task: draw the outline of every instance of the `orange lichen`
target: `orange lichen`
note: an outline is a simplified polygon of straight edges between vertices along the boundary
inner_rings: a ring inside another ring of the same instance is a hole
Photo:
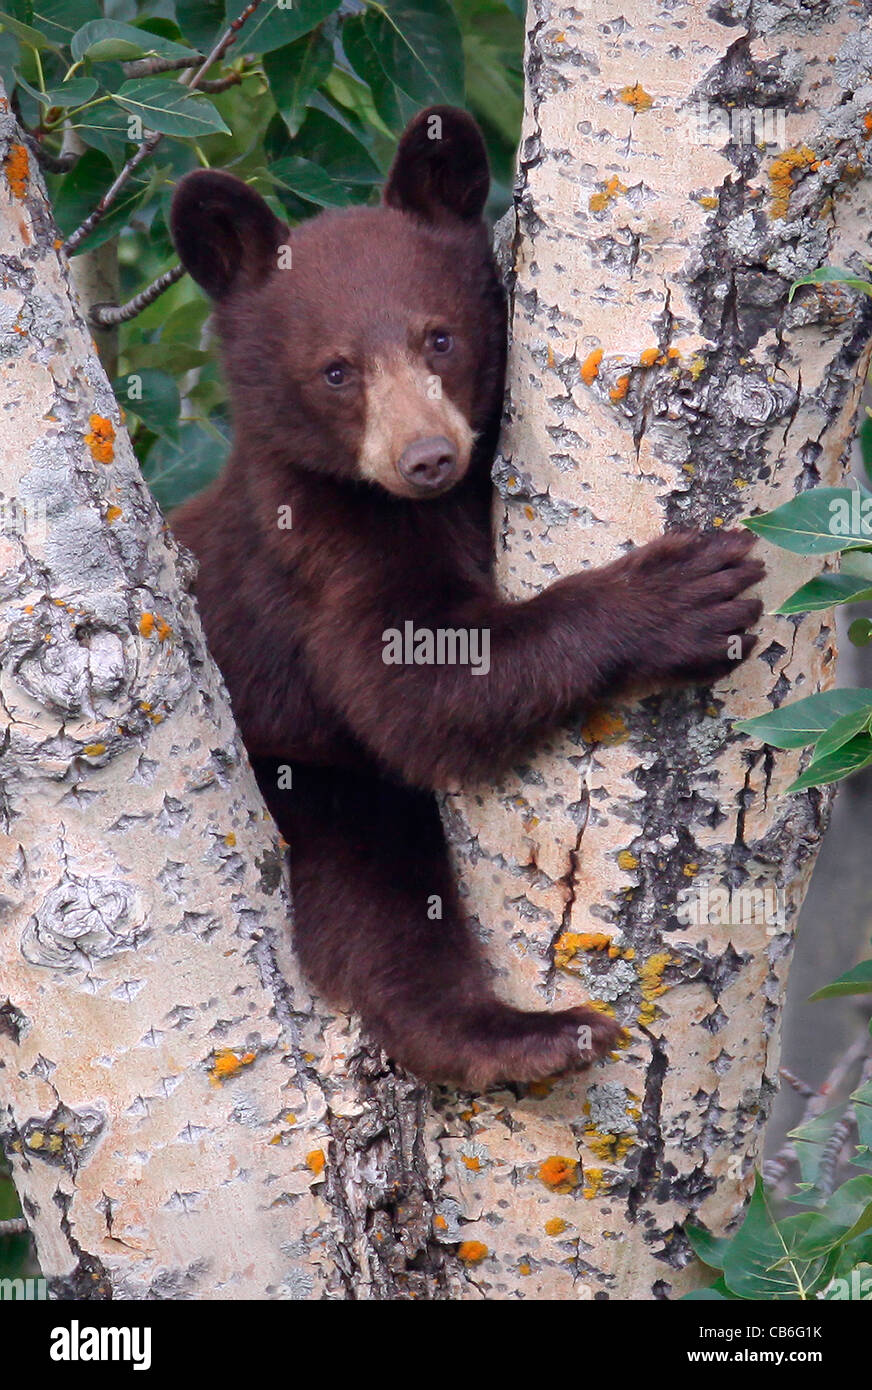
[[[653,99],[638,82],[632,85],[624,87],[618,94],[620,101],[629,106],[636,112],[649,110],[653,104]]]
[[[773,160],[769,170],[769,179],[771,194],[771,202],[768,216],[773,220],[786,218],[788,212],[790,199],[797,176],[807,170],[814,171],[820,166],[815,153],[806,144],[795,148],[789,149],[777,155]]]
[[[719,199],[716,197],[707,195],[699,197],[698,202],[704,209],[711,210],[717,209],[719,205]]]
[[[629,735],[629,731],[625,721],[621,717],[598,708],[591,713],[581,730],[582,737],[589,743],[599,743],[608,746],[614,746],[626,740]]]
[[[22,201],[26,196],[29,173],[29,157],[27,148],[22,144],[12,144],[6,157],[5,164],[5,170],[8,183],[13,196]]]
[[[433,1225],[438,1230],[443,1230],[447,1229],[447,1222],[445,1217],[438,1213],[434,1218]]]
[[[544,1229],[546,1234],[552,1237],[556,1237],[562,1234],[567,1228],[567,1222],[561,1218],[557,1217],[550,1219],[544,1223]]]
[[[155,617],[153,613],[149,612],[144,612],[139,621],[139,631],[142,636],[146,638],[151,636],[155,625]],[[146,709],[145,704],[141,708]]]
[[[627,188],[616,175],[607,181],[601,191],[592,195],[589,200],[589,209],[593,212],[603,211],[613,199],[620,195],[627,192]]]
[[[623,1157],[635,1143],[633,1136],[626,1134],[617,1135],[610,1133],[601,1133],[592,1127],[585,1131],[584,1137],[586,1145],[597,1157],[604,1161],[613,1162]],[[594,1176],[599,1170],[585,1170],[586,1179]]]
[[[526,1262],[521,1262],[519,1265],[519,1274],[522,1276],[529,1276],[532,1271],[531,1266]]]
[[[581,378],[585,385],[590,386],[597,377],[603,356],[603,349],[595,349],[587,356],[580,369]]]
[[[462,1155],[462,1160],[465,1166],[469,1171],[478,1172],[481,1170],[481,1164],[479,1158],[474,1155]]]
[[[107,508],[106,515],[106,520],[108,524],[112,524],[122,516],[122,509],[116,505],[112,505]]]
[[[578,1161],[571,1158],[556,1155],[548,1158],[540,1166],[538,1172],[539,1180],[551,1190],[560,1193],[570,1192],[577,1184],[578,1176]]]
[[[612,939],[604,934],[596,933],[579,933],[565,932],[560,935],[555,943],[554,954],[554,961],[556,969],[566,969],[579,950],[603,950],[610,946]]]
[[[478,1241],[471,1240],[462,1242],[459,1247],[457,1252],[459,1257],[464,1263],[471,1264],[477,1264],[484,1260],[488,1254],[488,1247],[484,1244]]]
[[[83,751],[86,756],[101,756],[106,750],[106,745],[102,743],[94,743],[85,746]]]
[[[307,1166],[314,1175],[319,1176],[323,1173],[326,1166],[326,1158],[323,1149],[317,1149],[308,1153],[305,1161]]]
[[[85,441],[95,461],[104,464],[110,464],[114,459],[114,444],[115,432],[111,420],[93,413],[89,418],[90,431],[85,435]]]
[[[869,139],[872,134],[872,113],[865,113],[863,120],[864,132],[865,132],[863,139]],[[830,161],[824,161],[828,163]]]
[[[639,861],[637,857],[628,850],[622,850],[617,857],[617,862],[620,869],[627,872],[635,871],[639,866]]]
[[[610,399],[615,403],[619,402],[625,398],[628,392],[630,380],[630,374],[625,374],[618,378],[616,384],[609,392]]]
[[[237,1074],[242,1068],[254,1062],[257,1054],[253,1052],[247,1052],[241,1055],[230,1049],[225,1049],[216,1053],[210,1071],[211,1077],[214,1083],[219,1084]]]
[[[232,832],[228,832],[224,837],[224,844],[231,848],[236,846],[236,835]]]
[[[641,366],[648,368],[656,364],[660,356],[660,352],[659,348],[654,347],[643,350],[640,356],[639,361]]]

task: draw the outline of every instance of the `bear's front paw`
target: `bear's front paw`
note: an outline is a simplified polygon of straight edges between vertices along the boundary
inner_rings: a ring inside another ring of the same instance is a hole
[[[716,533],[673,532],[620,560],[616,568],[632,611],[638,614],[635,636],[638,646],[634,665],[640,679],[693,682],[709,682],[728,674],[751,653],[758,639],[748,631],[761,618],[762,602],[741,595],[765,576],[764,563],[748,554],[757,539],[748,531],[734,530]]]

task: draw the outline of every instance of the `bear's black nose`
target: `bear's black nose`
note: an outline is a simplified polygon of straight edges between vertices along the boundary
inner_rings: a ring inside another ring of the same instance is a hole
[[[398,461],[398,470],[405,480],[424,493],[444,488],[451,480],[456,472],[457,462],[456,449],[444,435],[417,439],[405,448]]]

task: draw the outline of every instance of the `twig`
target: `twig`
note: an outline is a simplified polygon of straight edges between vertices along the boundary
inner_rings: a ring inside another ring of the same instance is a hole
[[[162,133],[153,132],[126,163],[92,212],[68,237],[63,247],[68,255],[72,254],[102,219],[113,204],[133,173],[151,154],[163,138]],[[222,58],[231,45],[235,42],[240,28],[259,7],[263,0],[250,0],[249,4],[231,24],[197,70],[190,69],[180,78],[180,83],[192,91],[200,86],[209,68]]]
[[[156,56],[132,61],[122,64],[123,71],[126,78],[130,79],[143,77],[164,72],[178,70],[196,66],[202,62],[202,55],[198,53],[192,53],[184,56],[172,58]]]
[[[0,1238],[24,1235],[29,1233],[29,1226],[27,1220],[23,1217],[0,1221]]]
[[[49,151],[44,146],[33,134],[25,132],[24,137],[27,144],[40,166],[49,172],[59,174],[68,172],[75,166],[81,156],[79,153],[72,151],[64,152],[56,155]]]
[[[224,77],[212,80],[205,80],[199,84],[199,90],[205,93],[219,93],[241,83],[242,79],[242,73],[234,71]]]
[[[869,1045],[868,1036],[864,1031],[837,1060],[828,1076],[818,1090],[785,1068],[780,1068],[780,1075],[790,1086],[808,1100],[798,1127],[805,1125],[822,1113],[834,1091],[837,1091],[857,1063],[867,1057]],[[777,1188],[796,1162],[797,1155],[793,1143],[787,1142],[774,1156],[763,1165],[763,1172],[766,1182]],[[846,1136],[842,1134],[833,1162],[841,1151]],[[826,1146],[825,1156],[836,1136],[835,1129]],[[835,1128],[839,1129],[844,1121],[844,1117]]]
[[[123,305],[99,303],[92,306],[89,317],[92,323],[98,328],[110,328],[130,320],[140,313],[182,277],[185,271],[181,264],[177,264],[156,279],[142,291]]]

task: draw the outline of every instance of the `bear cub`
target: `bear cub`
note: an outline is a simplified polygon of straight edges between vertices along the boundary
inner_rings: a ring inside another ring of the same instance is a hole
[[[389,1055],[421,1077],[478,1090],[498,1081],[526,1082],[591,1063],[615,1046],[619,1024],[588,1004],[557,1012],[517,1010],[497,997],[454,883],[433,790],[494,776],[582,707],[640,682],[710,682],[733,669],[731,636],[748,656],[761,603],[742,594],[763,575],[749,532],[671,533],[607,565],[562,579],[526,601],[506,601],[496,586],[492,564],[490,471],[498,436],[505,372],[506,308],[483,217],[490,169],[476,122],[461,110],[437,106],[417,115],[401,139],[380,205],[326,211],[290,231],[253,189],[226,173],[202,169],[180,180],[172,208],[172,234],[184,266],[211,298],[231,400],[235,445],[221,477],[171,518],[175,534],[199,559],[196,593],[209,646],[222,672],[262,792],[290,848],[297,952],[310,980],[329,1001],[353,1010]],[[488,659],[475,666],[385,659],[385,634],[422,631],[486,636]],[[281,790],[278,769],[292,766],[292,790]]]

